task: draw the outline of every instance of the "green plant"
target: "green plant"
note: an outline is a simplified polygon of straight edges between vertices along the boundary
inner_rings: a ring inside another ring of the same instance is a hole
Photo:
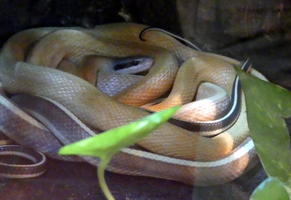
[[[240,77],[246,99],[247,111],[247,119],[252,138],[254,142],[256,150],[264,169],[269,177],[257,187],[251,196],[251,200],[264,200],[268,199],[273,200],[288,200],[291,196],[291,156],[290,139],[284,118],[287,118],[291,116],[291,92],[281,87],[271,83],[263,81],[255,77],[251,76],[240,70],[237,71]]]
[[[251,196],[251,200],[263,200],[267,199],[274,200],[286,200],[290,199],[291,193],[291,160],[290,139],[284,119],[291,116],[291,92],[274,84],[263,81],[247,74],[241,70],[237,69],[239,75],[242,83],[243,89],[246,99],[248,124],[250,129],[251,135],[254,141],[257,153],[268,176],[268,178],[257,187]],[[116,128],[95,136],[66,146],[60,149],[60,155],[82,155],[99,157],[101,162],[98,168],[98,176],[100,185],[107,199],[112,200],[114,199],[109,190],[106,184],[104,176],[104,171],[113,155],[118,152],[121,148],[126,147],[133,144],[147,135],[161,124],[168,120],[176,111],[178,107],[173,108],[156,113],[137,121],[121,127]]]
[[[100,158],[100,163],[97,170],[98,177],[100,186],[104,194],[108,200],[115,200],[111,193],[106,183],[104,175],[105,169],[110,161],[113,155],[120,151],[121,148],[127,147],[135,143],[140,140],[169,119],[180,107],[176,106],[166,110],[152,114],[144,118],[126,125],[109,130],[97,135],[62,147],[59,151],[59,154],[64,155],[78,155],[91,156]]]

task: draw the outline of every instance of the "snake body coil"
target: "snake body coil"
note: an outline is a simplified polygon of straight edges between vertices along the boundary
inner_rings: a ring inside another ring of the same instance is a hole
[[[5,114],[15,116],[16,128],[24,124],[37,130],[33,133],[28,130],[23,132],[11,128],[9,135],[4,121],[0,126],[1,130],[21,144],[27,145],[58,159],[65,159],[56,155],[57,150],[62,144],[67,144],[95,134],[88,127],[97,130],[107,130],[131,122],[147,115],[151,111],[156,111],[175,105],[184,105],[174,117],[174,121],[202,128],[189,130],[184,126],[179,127],[176,123],[166,123],[137,144],[147,150],[127,148],[117,155],[111,163],[110,170],[122,173],[158,177],[198,185],[210,185],[229,181],[239,176],[255,158],[254,146],[250,138],[246,118],[245,102],[239,87],[239,80],[235,74],[234,65],[241,65],[238,61],[226,57],[194,50],[185,46],[165,33],[147,30],[143,32],[145,25],[125,24],[98,25],[95,29],[69,28],[40,28],[23,31],[10,38],[4,46],[0,56],[0,77],[4,90],[11,94],[24,93],[13,100],[21,107],[44,124],[46,128],[27,114],[23,114],[16,105],[4,103],[5,97],[0,103],[5,110]],[[129,69],[114,69],[119,65],[125,64],[129,60],[139,61],[138,67]],[[112,90],[102,88],[102,84],[111,82],[119,81]],[[95,165],[99,162],[93,159],[82,158]],[[81,161],[75,156],[68,159]],[[144,42],[139,38],[142,31]],[[144,70],[136,69],[144,66]],[[140,75],[141,71],[148,71]],[[163,98],[167,92],[168,96]]]

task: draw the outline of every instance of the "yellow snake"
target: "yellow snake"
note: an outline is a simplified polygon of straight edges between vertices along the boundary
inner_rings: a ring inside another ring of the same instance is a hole
[[[96,130],[107,130],[134,121],[149,114],[146,110],[155,111],[176,105],[187,105],[180,110],[174,118],[178,121],[185,121],[192,122],[214,120],[226,112],[236,77],[234,66],[242,64],[233,59],[219,55],[198,51],[186,46],[167,34],[157,31],[143,31],[147,26],[136,24],[124,23],[97,26],[93,29],[74,28],[39,28],[23,31],[11,37],[3,47],[0,57],[0,77],[4,90],[10,93],[25,93],[45,98],[54,105],[59,107],[69,116],[75,116],[75,122],[84,128],[86,126]],[[129,148],[122,151],[113,162],[111,170],[122,173],[160,177],[198,185],[209,185],[229,181],[239,176],[254,158],[254,148],[249,136],[244,99],[242,97],[240,114],[233,124],[221,133],[208,137],[198,131],[191,131],[170,123],[166,123],[147,137],[137,143],[147,151]],[[107,69],[114,65],[114,61],[134,57],[147,57],[153,60],[152,65],[145,76],[123,74],[119,73],[115,77],[129,81],[128,85],[118,90],[115,95],[105,94],[96,87],[98,76],[105,76],[104,80],[110,76]],[[38,123],[27,115],[21,113],[14,108],[9,108],[32,124]],[[169,91],[169,95],[165,98],[159,98]],[[251,70],[256,76],[261,76],[258,72]],[[195,97],[200,101],[192,102]],[[87,133],[93,134],[86,127]],[[218,93],[215,98],[210,97]]]

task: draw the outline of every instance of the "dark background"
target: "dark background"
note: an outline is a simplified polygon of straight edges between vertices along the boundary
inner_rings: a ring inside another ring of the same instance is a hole
[[[230,2],[229,0],[139,0],[24,0],[0,0],[0,41],[3,42],[11,35],[24,29],[33,27],[52,26],[81,26],[91,28],[98,24],[129,21],[145,24],[162,28],[185,37],[190,40],[197,43],[202,49],[218,53],[240,59],[244,59],[249,56],[253,62],[255,67],[264,74],[272,81],[290,89],[291,87],[291,64],[290,60],[291,56],[291,0],[239,0]]]
[[[291,90],[291,0],[239,0],[235,1],[221,0],[103,0],[0,0],[0,40],[2,44],[13,34],[27,28],[49,26],[80,26],[91,28],[98,24],[127,21],[141,23],[162,28],[182,36],[198,44],[202,49],[236,58],[242,60],[248,57],[253,61],[254,67],[266,76],[271,81]],[[95,169],[87,164],[66,163],[50,160],[48,172],[42,177],[26,180],[10,180],[0,179],[0,200],[14,200],[35,199],[47,200],[51,199],[58,200],[83,200],[104,199],[98,186]],[[213,187],[192,187],[175,182],[148,178],[141,178],[108,173],[107,178],[109,186],[118,200],[127,199],[140,200],[177,199],[212,199],[249,199],[250,194],[259,182],[264,179],[265,175],[260,166],[258,166],[239,179],[229,184]]]

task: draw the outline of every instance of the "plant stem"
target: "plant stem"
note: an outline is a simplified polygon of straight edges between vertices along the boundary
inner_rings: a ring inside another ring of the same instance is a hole
[[[105,178],[104,174],[105,176],[105,169],[110,160],[110,158],[102,158],[101,160],[100,158],[100,163],[97,169],[97,173],[99,182],[99,186],[100,186],[104,194],[107,199],[108,200],[115,200],[115,199],[109,189],[107,184],[106,183]]]

